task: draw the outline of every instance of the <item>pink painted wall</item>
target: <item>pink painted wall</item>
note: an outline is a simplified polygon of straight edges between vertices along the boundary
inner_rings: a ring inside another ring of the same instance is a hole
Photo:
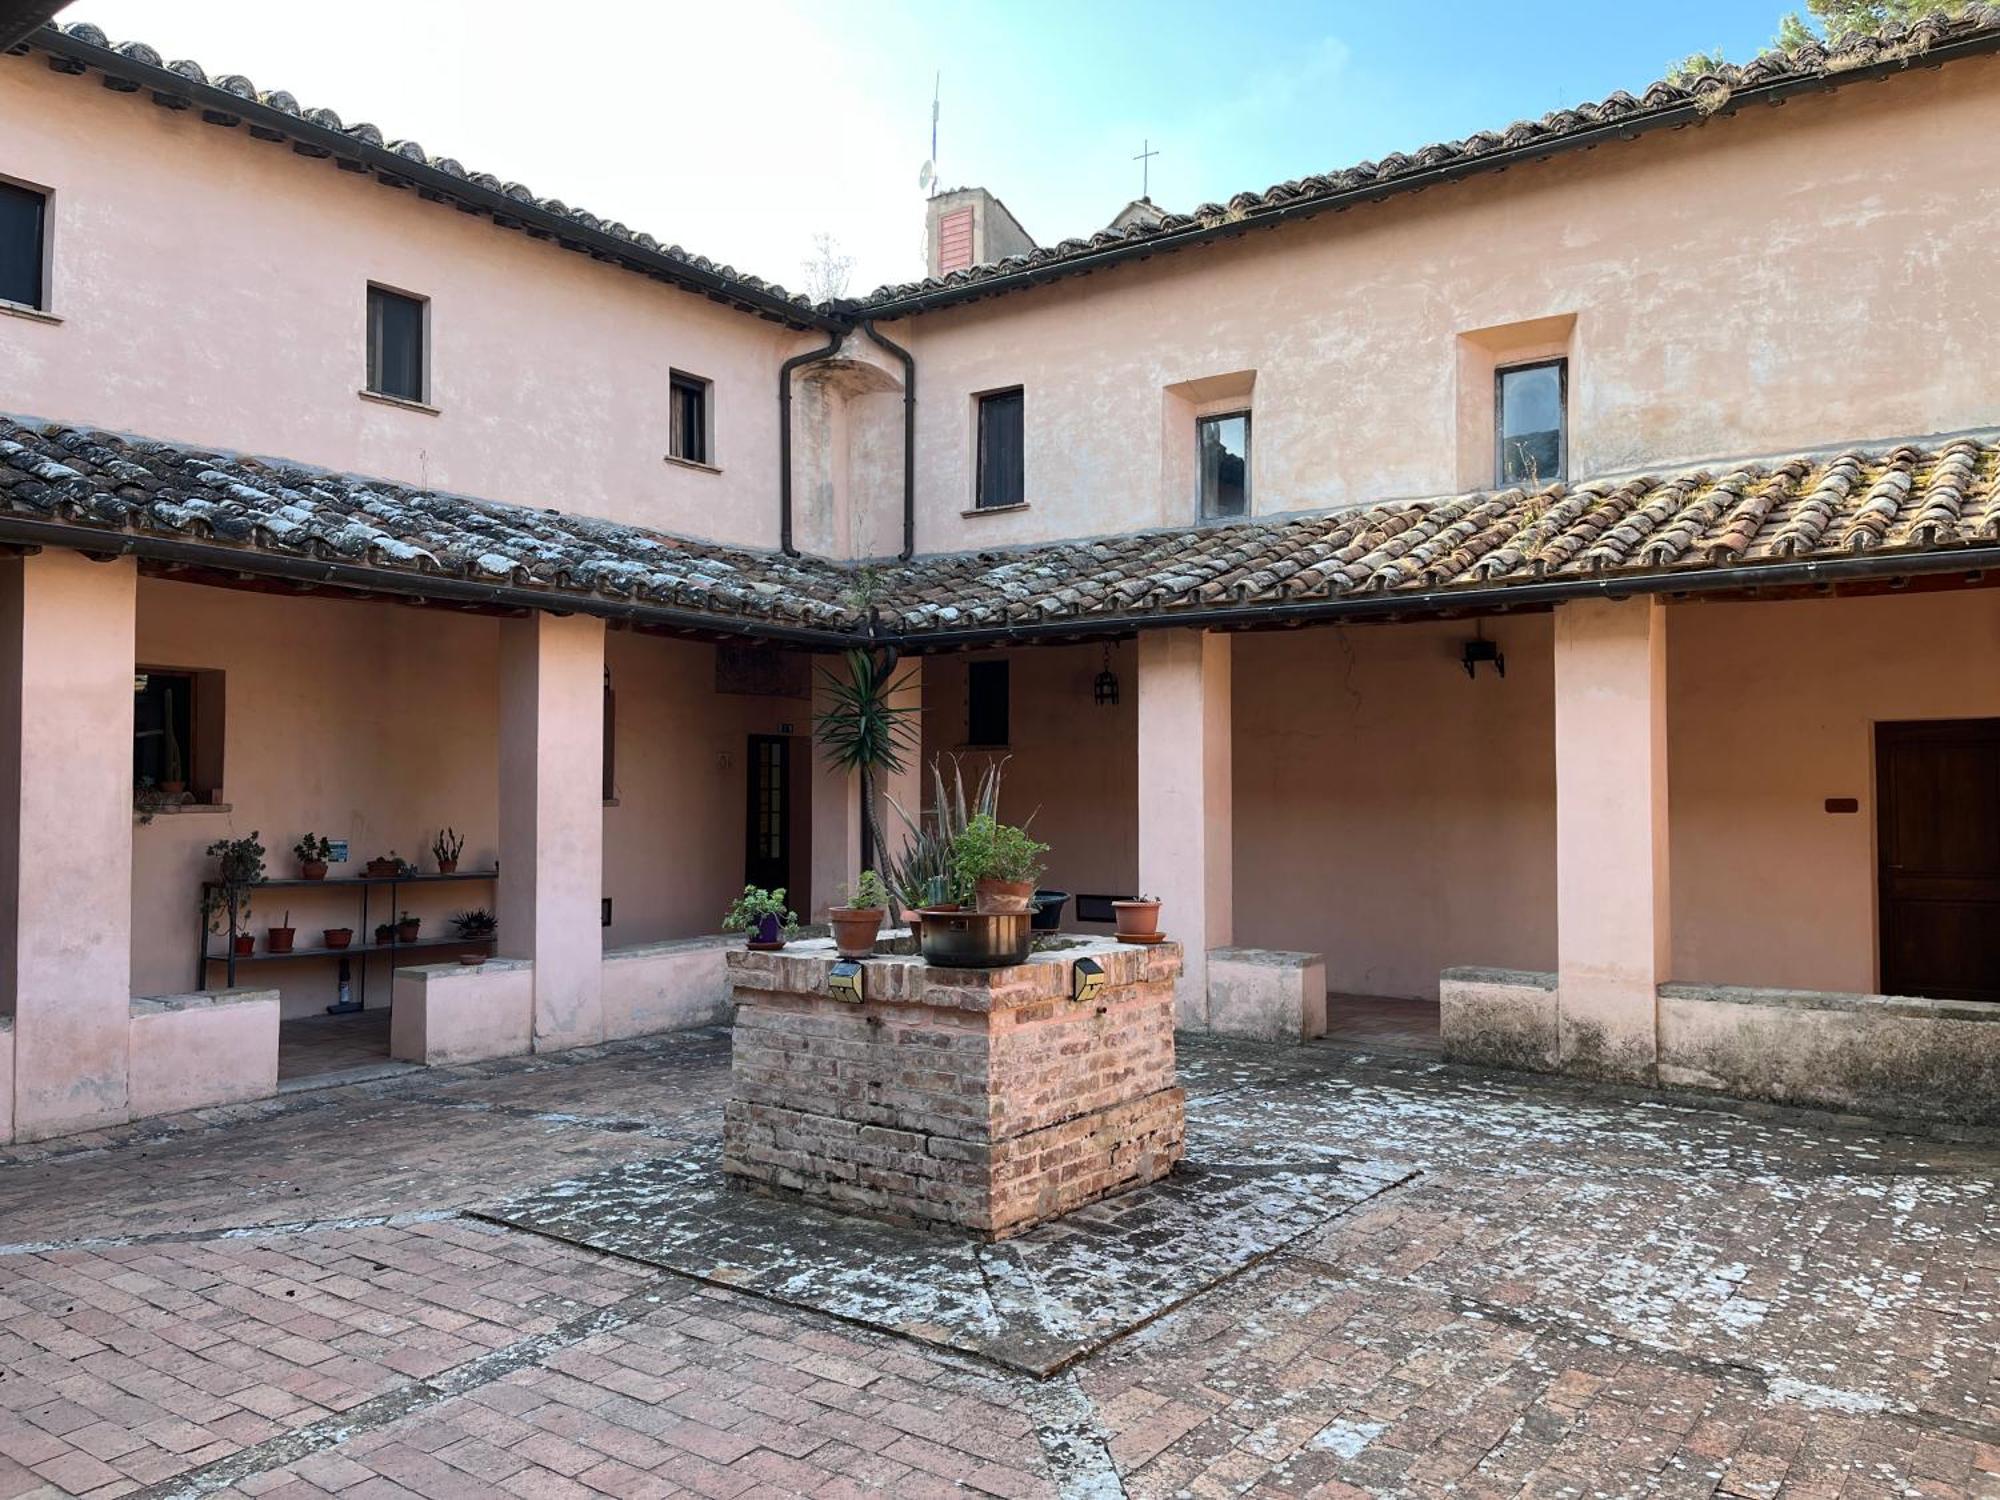
[[[1573,468],[1582,473],[1994,424],[2000,405],[1983,354],[2000,336],[2000,287],[1990,275],[1990,188],[1968,184],[1966,144],[2000,136],[2000,60],[1979,59],[1836,91],[1513,170],[896,324],[885,331],[915,348],[921,367],[919,549],[944,550],[1094,534],[1192,517],[1194,502],[1167,442],[1170,385],[1254,371],[1253,489],[1260,511],[1306,508],[1453,490],[1486,478],[1489,434],[1461,443],[1460,421],[1490,424],[1492,358],[1549,352],[1551,334],[1569,330]],[[972,518],[973,392],[1025,386],[1027,511]],[[1926,351],[1917,361],[1868,360],[1856,352],[1893,345]]]
[[[462,862],[466,869],[491,867],[498,850],[496,652],[498,620],[376,603],[295,598],[144,579],[139,584],[137,659],[149,666],[220,669],[226,674],[225,795],[232,811],[167,814],[132,830],[132,991],[143,996],[192,990],[197,887],[214,866],[202,851],[214,840],[260,831],[272,876],[296,874],[290,846],[305,830],[349,840],[352,860],[331,873],[356,874],[370,857],[394,851],[431,869],[430,837],[447,822],[468,836]],[[354,890],[273,891],[257,901],[251,924],[261,952],[266,928],[289,907],[299,946],[317,946],[323,926],[359,924]],[[314,1013],[334,998],[335,962],[330,960],[239,965],[239,982],[279,987],[286,1015]],[[408,908],[436,932],[456,909],[495,906],[492,886],[468,883],[406,890]],[[370,1004],[389,1003],[389,964],[372,959]],[[223,984],[223,966],[214,965],[209,980]]]
[[[1686,605],[1670,611],[1667,648],[1674,930],[1671,978],[1692,982],[1869,992],[1877,989],[1873,723],[1884,720],[2000,716],[2000,593],[1975,590],[1835,600]],[[1858,798],[1859,814],[1826,813],[1828,797]]]
[[[53,190],[53,325],[0,317],[0,409],[259,453],[517,503],[550,506],[737,542],[776,542],[776,368],[783,357],[811,341],[751,316],[349,173],[132,95],[53,73],[42,56],[0,58],[0,172]],[[365,289],[370,280],[430,298],[432,415],[363,400]],[[714,381],[715,474],[667,463],[669,369],[692,372]],[[171,225],[173,253],[160,254],[160,233]]]
[[[1235,938],[1242,945],[1321,952],[1333,992],[1435,997],[1440,969],[1461,964],[1547,969],[1555,966],[1555,827],[1550,617],[1542,615],[1487,623],[1507,660],[1504,681],[1486,669],[1469,682],[1458,659],[1467,624],[1420,624],[1242,634],[1235,641]]]
[[[137,1001],[132,1004],[129,1026],[130,1069],[130,1113],[135,1119],[267,1097],[276,1092],[280,1003],[277,991],[241,989],[214,996],[183,997],[178,1001]]]

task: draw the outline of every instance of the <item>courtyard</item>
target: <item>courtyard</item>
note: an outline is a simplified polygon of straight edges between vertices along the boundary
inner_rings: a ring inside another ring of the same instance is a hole
[[[1865,1121],[1478,1072],[1419,1055],[1331,1044],[1284,1048],[1183,1037],[1188,1159],[1169,1181],[1001,1246],[972,1247],[720,1189],[712,1165],[730,1078],[728,1034],[712,1028],[566,1053],[395,1076],[8,1148],[0,1174],[0,1495],[558,1496],[797,1495],[2000,1495],[1999,1253],[1994,1192],[2000,1147],[1974,1133],[1902,1134]],[[970,1279],[921,1263],[925,1244],[966,1258]]]

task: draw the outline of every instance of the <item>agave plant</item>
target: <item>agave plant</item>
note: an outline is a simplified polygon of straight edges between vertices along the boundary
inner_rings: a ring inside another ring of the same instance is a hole
[[[863,868],[874,867],[878,851],[885,849],[877,792],[880,777],[902,771],[906,752],[918,745],[917,707],[891,701],[912,684],[912,677],[894,678],[894,654],[856,650],[846,652],[846,677],[823,669],[819,673],[828,706],[815,716],[814,731],[828,763],[839,769],[858,773],[864,820]],[[900,910],[892,897],[891,921],[900,920]]]
[[[954,843],[974,817],[997,815],[999,793],[1007,757],[988,762],[978,775],[969,797],[960,758],[955,755],[939,755],[932,758],[929,768],[932,786],[932,809],[914,816],[891,796],[887,798],[898,814],[906,835],[902,856],[886,860],[894,888],[905,905],[920,906],[925,902],[932,877],[942,877],[954,900],[966,900],[968,893],[959,889],[951,853]]]

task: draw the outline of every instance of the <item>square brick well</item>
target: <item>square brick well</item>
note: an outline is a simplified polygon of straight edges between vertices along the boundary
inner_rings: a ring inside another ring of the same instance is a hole
[[[1184,1144],[1183,1092],[1175,1080],[1174,982],[1182,963],[1178,944],[1137,947],[1097,939],[1010,967],[985,971],[935,968],[912,956],[868,959],[862,1001],[836,997],[828,983],[835,959],[831,943],[803,943],[773,954],[733,950],[728,955],[736,1013],[733,1034],[733,1086],[724,1121],[724,1170],[742,1179],[890,1221],[967,1229],[1000,1240],[1099,1199],[1158,1180],[1181,1158]],[[1072,998],[1075,962],[1086,956],[1104,967],[1104,985],[1084,1001]]]

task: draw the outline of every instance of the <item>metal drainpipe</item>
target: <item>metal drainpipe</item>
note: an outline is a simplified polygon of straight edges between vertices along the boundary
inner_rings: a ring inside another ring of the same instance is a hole
[[[793,541],[791,409],[792,403],[791,383],[793,372],[801,366],[830,358],[838,352],[845,337],[845,330],[835,330],[824,347],[792,356],[783,362],[778,379],[780,464],[781,550],[787,556],[798,556],[799,552]]]
[[[898,560],[909,561],[914,553],[914,501],[916,368],[913,354],[876,330],[872,319],[864,319],[861,324],[863,332],[873,341],[898,357],[904,368],[905,383],[904,404],[903,525],[903,542]]]

